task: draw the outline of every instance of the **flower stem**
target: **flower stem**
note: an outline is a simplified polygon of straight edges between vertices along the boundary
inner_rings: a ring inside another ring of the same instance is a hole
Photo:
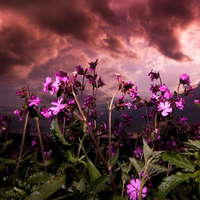
[[[29,115],[29,111],[27,111],[26,116],[24,127],[23,132],[22,140],[20,150],[18,161],[15,171],[13,179],[13,184],[17,176],[18,171],[20,166],[19,165],[21,161],[22,155],[24,144],[26,132],[26,129]]]
[[[44,152],[44,147],[42,141],[41,132],[40,134],[39,120],[40,119],[36,118],[36,121],[38,133],[40,144],[42,156],[43,162],[44,167],[45,167],[45,163]]]
[[[111,100],[109,110],[109,169],[113,168],[112,167],[111,158],[111,133],[112,135],[111,129],[112,131],[111,126],[111,120],[112,106],[114,99],[114,98],[119,90],[118,88],[117,90],[114,94]]]
[[[89,125],[87,119],[84,114],[82,110],[76,95],[74,92],[74,90],[72,93],[74,97],[78,107],[83,119],[84,119],[84,123],[85,122],[87,127],[94,142],[97,149],[97,151],[101,158],[103,162],[107,168],[109,172],[111,183],[112,181],[112,188],[115,195],[116,195],[116,189],[114,179],[113,172],[112,174],[111,167],[110,169],[103,155],[102,151],[101,151],[97,141],[90,126]]]

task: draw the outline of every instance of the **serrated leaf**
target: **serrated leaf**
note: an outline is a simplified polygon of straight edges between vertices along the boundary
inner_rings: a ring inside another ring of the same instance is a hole
[[[44,184],[39,187],[39,189],[30,194],[30,196],[25,200],[36,200],[36,199],[40,200],[44,200],[50,196],[54,193],[60,188],[61,188],[61,187],[65,180],[66,176],[66,175],[61,174],[55,177],[47,183]]]
[[[187,144],[185,145],[191,148],[196,151],[200,151],[200,141],[196,140],[197,141],[189,140],[187,141],[189,142],[184,142],[184,144]]]
[[[169,169],[162,167],[156,164],[151,164],[151,163],[147,165],[147,173],[149,177],[157,176],[158,175],[162,173],[165,173],[169,172]]]
[[[195,165],[184,156],[180,153],[176,154],[168,152],[166,152],[162,155],[162,159],[163,161],[167,161],[171,164],[173,164],[177,166],[175,167],[183,168],[188,171],[193,172],[195,171]]]
[[[96,194],[105,188],[105,184],[110,180],[110,176],[108,175],[103,175],[101,176],[94,181],[91,186],[91,191],[95,194]]]
[[[76,161],[76,156],[74,152],[74,149],[70,149],[69,151],[69,149],[65,151],[67,160],[69,161],[67,162],[75,163]]]
[[[149,147],[145,140],[143,138],[143,150],[145,161],[149,161],[148,160],[152,155],[153,150]]]
[[[138,161],[133,157],[134,158],[129,158],[129,159],[135,168],[138,174],[141,174],[144,170],[144,164]]]
[[[58,125],[58,123],[56,119],[52,120],[50,128],[51,132],[57,136],[60,142],[62,142],[63,145],[70,145],[65,139],[62,134]]]
[[[172,175],[164,178],[162,183],[158,186],[159,191],[158,191],[157,195],[160,200],[163,200],[166,195],[178,185],[183,182],[186,181],[190,180],[189,179],[194,177],[195,176],[191,173],[185,173],[187,174],[178,172],[174,175]]]
[[[28,184],[33,183],[45,183],[49,181],[52,177],[52,175],[47,173],[48,172],[40,172],[36,173],[28,178],[27,181],[27,183],[30,183]]]

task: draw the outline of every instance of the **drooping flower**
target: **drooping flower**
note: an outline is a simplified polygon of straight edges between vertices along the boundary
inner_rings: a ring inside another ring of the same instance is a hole
[[[32,100],[28,100],[29,103],[30,101],[29,106],[32,107],[30,106],[35,105],[37,108],[38,106],[38,105],[40,102],[41,101],[39,97],[36,98],[36,100],[33,94],[32,96]]]
[[[164,116],[166,116],[170,113],[172,112],[172,108],[170,106],[171,104],[167,101],[165,102],[160,102],[160,104],[158,104],[158,111],[163,111],[161,112],[162,116],[166,117]]]
[[[115,74],[117,77],[118,82],[120,85],[121,81],[121,75],[123,74],[116,73]]]
[[[19,121],[23,121],[23,119],[21,118],[19,110],[15,110],[14,113],[15,114],[19,117]]]
[[[54,115],[58,114],[60,111],[60,110],[64,109],[67,104],[61,104],[62,100],[62,96],[60,99],[59,98],[57,102],[51,102],[51,104],[57,106],[55,107],[48,108],[51,110],[52,110]]]
[[[127,185],[127,194],[129,194],[129,198],[132,200],[137,200],[139,198],[139,194],[141,185],[140,179],[133,179],[129,182],[131,183]],[[142,198],[145,197],[146,197],[147,189],[146,185],[142,190]]]

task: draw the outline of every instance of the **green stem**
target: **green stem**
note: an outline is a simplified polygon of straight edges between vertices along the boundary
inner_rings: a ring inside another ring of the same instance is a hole
[[[116,195],[116,189],[114,179],[113,172],[112,174],[111,168],[109,168],[107,163],[103,155],[102,151],[101,151],[97,141],[90,126],[89,125],[87,119],[84,114],[82,110],[78,100],[74,92],[74,90],[72,93],[74,97],[78,107],[83,119],[84,119],[84,123],[85,122],[87,127],[94,142],[97,149],[97,151],[101,158],[103,162],[107,168],[109,172],[111,183],[112,181],[112,188],[115,195]]]
[[[29,111],[27,111],[26,116],[24,127],[23,132],[22,140],[20,150],[18,161],[15,171],[13,179],[13,184],[17,176],[18,171],[20,166],[19,165],[21,161],[22,155],[24,144],[26,132],[26,129],[29,115]]]
[[[39,120],[40,119],[36,118],[36,121],[38,133],[40,144],[43,161],[43,164],[45,168],[45,161],[44,152],[44,148],[41,135],[40,130],[39,124]]]
[[[112,167],[111,158],[111,133],[112,135],[111,128],[111,120],[112,106],[114,99],[114,98],[118,92],[119,90],[118,88],[117,90],[114,94],[111,100],[109,110],[109,169],[113,168]]]
[[[25,137],[26,133],[26,129],[29,115],[29,111],[27,111],[25,122],[24,127],[22,141],[20,149],[20,155],[19,153],[18,163],[22,162],[21,161],[23,148],[24,146]]]

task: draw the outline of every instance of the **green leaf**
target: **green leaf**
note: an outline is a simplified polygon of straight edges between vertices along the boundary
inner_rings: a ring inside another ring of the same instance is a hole
[[[166,173],[169,172],[169,169],[162,167],[159,165],[150,163],[150,164],[147,165],[147,173],[149,177],[157,176],[158,175],[162,173]]]
[[[0,158],[0,162],[6,164],[16,164],[16,161],[13,159],[8,159]]]
[[[110,176],[108,175],[103,175],[101,176],[94,181],[91,186],[91,191],[95,194],[96,194],[105,188],[105,184],[110,180]]]
[[[96,179],[100,177],[101,175],[97,168],[95,166],[92,162],[88,157],[84,147],[79,137],[79,141],[81,145],[81,146],[86,158],[88,169],[90,178],[92,182]]]
[[[178,185],[183,182],[186,181],[190,180],[189,179],[194,177],[195,176],[191,173],[182,173],[178,172],[174,175],[172,175],[164,178],[163,181],[158,187],[159,190],[157,194],[159,199],[163,200],[166,195]]]
[[[111,158],[111,163],[113,167],[116,163],[119,155],[119,149],[117,149],[117,151],[115,153]],[[109,159],[107,162],[109,166]]]
[[[107,100],[107,106],[109,110],[110,108],[110,102],[111,101]]]
[[[193,163],[180,153],[176,154],[168,152],[166,152],[162,155],[162,159],[163,161],[167,161],[171,164],[173,164],[177,166],[175,167],[183,168],[188,171],[193,172],[195,171],[195,165]]]
[[[185,145],[191,148],[196,151],[200,151],[200,141],[198,140],[194,141],[192,140],[188,140],[188,142],[184,142],[184,144],[187,144]]]
[[[39,172],[37,173],[36,173],[28,178],[27,181],[27,183],[30,183],[28,184],[33,183],[47,183],[52,177],[52,175],[47,173],[48,172]]]
[[[149,147],[145,140],[143,138],[143,149],[145,161],[149,161],[148,160],[152,155],[153,150]]]
[[[53,119],[55,120],[52,120],[50,128],[51,132],[57,136],[60,142],[62,142],[63,145],[70,145],[65,139],[61,132],[59,127],[58,124],[57,119]]]
[[[141,174],[144,170],[144,164],[138,161],[133,157],[134,158],[129,158],[130,162],[132,163],[136,170],[138,174]]]
[[[3,142],[2,149],[6,150],[5,149],[6,147],[10,145],[13,141],[13,139],[9,140],[7,140],[4,144]]]
[[[76,163],[77,159],[76,160],[76,156],[74,152],[74,151],[73,147],[72,149],[69,150],[69,149],[65,151],[66,159],[67,157],[67,162]]]
[[[81,179],[80,182],[75,182],[74,180],[73,185],[76,189],[77,190],[81,193],[85,190],[85,183],[84,179]]]
[[[47,198],[57,191],[61,187],[65,180],[66,176],[66,175],[61,174],[55,177],[47,183],[44,184],[39,187],[39,189],[30,194],[30,196],[25,200],[34,200],[38,199],[39,200],[43,200]]]

